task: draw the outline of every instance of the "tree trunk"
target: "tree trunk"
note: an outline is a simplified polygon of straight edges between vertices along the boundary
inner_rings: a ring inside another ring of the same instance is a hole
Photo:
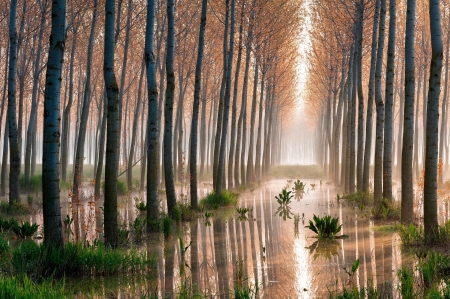
[[[117,207],[117,183],[119,151],[119,140],[120,136],[119,125],[120,120],[119,113],[119,90],[114,69],[114,55],[115,57],[114,37],[115,0],[106,0],[105,11],[105,31],[104,54],[104,78],[107,95],[108,110],[107,121],[107,134],[106,147],[105,170],[105,181],[104,220],[104,231],[105,243],[112,247],[118,247],[118,230]]]
[[[135,112],[133,121],[133,125],[131,133],[131,139],[130,150],[128,158],[127,177],[128,187],[130,191],[133,188],[132,179],[133,157],[134,159],[136,140],[137,136],[136,136],[138,128],[138,124],[140,109],[142,93],[142,85],[144,73],[144,60],[143,63],[140,77],[139,82],[137,100]]]
[[[231,0],[231,17],[230,24],[231,22],[230,37],[230,45],[227,62],[228,63],[227,70],[225,92],[224,101],[223,122],[222,126],[219,157],[217,173],[217,184],[215,190],[216,194],[221,194],[222,189],[223,185],[223,181],[225,172],[225,154],[228,126],[231,91],[231,86],[232,68],[234,49],[234,34],[235,12],[235,0]]]
[[[101,128],[99,145],[98,162],[95,175],[95,184],[94,197],[97,199],[101,198],[100,197],[100,192],[102,172],[105,152],[105,147],[106,127],[108,111],[108,98],[105,94],[104,99],[103,112]]]
[[[441,84],[441,77],[443,54],[443,49],[441,33],[439,0],[430,0],[429,5],[430,27],[431,37],[432,53],[430,67],[429,85],[427,105],[426,147],[424,187],[424,232],[427,240],[431,241],[436,240],[439,232],[438,229],[437,189],[438,144],[439,104],[439,99]]]
[[[52,3],[52,25],[48,58],[45,88],[44,107],[44,120],[42,170],[42,180],[43,202],[44,236],[46,244],[56,247],[63,247],[63,240],[60,201],[59,172],[60,125],[60,98],[61,76],[63,64],[65,39],[66,5],[66,0],[54,0]]]
[[[39,30],[37,50],[35,63],[34,68],[33,77],[32,100],[32,105],[30,114],[30,118],[27,131],[26,145],[25,156],[25,181],[27,186],[30,178],[31,166],[31,155],[32,147],[33,135],[36,134],[37,129],[34,121],[37,115],[38,104],[37,99],[38,95],[37,94],[39,81],[40,67],[40,63],[42,48],[42,42],[43,34],[45,29],[46,5],[41,7],[41,17]]]
[[[255,166],[255,173],[256,179],[257,181],[261,181],[261,156],[262,130],[263,122],[262,124],[263,112],[264,88],[265,88],[264,83],[265,85],[265,70],[263,70],[262,75],[260,89],[260,93],[259,114],[258,126],[257,139],[256,145]]]
[[[1,179],[1,183],[0,196],[5,196],[6,194],[6,182],[8,174],[7,168],[8,162],[7,164],[8,152],[9,152],[8,147],[9,132],[8,127],[8,123],[6,120],[5,124],[5,128],[3,142],[3,153],[2,158]]]
[[[383,181],[383,172],[382,168],[383,154],[383,135],[384,113],[384,103],[382,98],[381,83],[381,78],[384,47],[385,24],[386,10],[386,0],[381,0],[380,20],[379,27],[378,47],[375,80],[375,98],[377,115],[376,122],[376,133],[375,156],[374,183],[374,198],[376,205],[382,200]]]
[[[79,194],[82,184],[83,169],[85,157],[84,149],[85,147],[86,134],[91,100],[91,76],[92,66],[95,29],[97,18],[97,8],[98,0],[94,0],[94,8],[92,18],[92,23],[88,45],[86,71],[86,80],[84,89],[82,113],[81,114],[76,153],[74,173],[73,190],[72,202],[79,202]]]
[[[414,214],[413,203],[414,199],[413,178],[413,149],[414,135],[418,133],[414,131],[414,114],[415,80],[414,38],[415,22],[415,14],[416,0],[407,0],[407,7],[406,33],[405,40],[405,95],[403,133],[402,158],[401,166],[402,164],[401,185],[402,192],[401,203],[401,220],[403,224],[408,225],[414,221]]]
[[[173,217],[174,210],[176,203],[176,197],[174,183],[174,179],[172,155],[173,113],[173,108],[175,85],[175,79],[173,63],[174,63],[174,48],[175,44],[174,19],[174,0],[167,0],[167,15],[168,25],[166,57],[166,73],[167,77],[166,80],[167,84],[166,91],[166,96],[164,116],[165,121],[164,132],[164,157],[165,179],[167,202],[168,211],[169,215]],[[151,143],[149,140],[149,147]],[[149,156],[149,162],[150,160],[150,154]]]
[[[357,59],[357,80],[358,106],[358,135],[357,162],[357,190],[362,190],[363,184],[363,174],[364,152],[364,102],[362,80],[362,72],[363,30],[364,8],[364,0],[360,0],[359,4],[357,5],[358,9],[358,21],[357,52],[358,50]]]
[[[257,87],[259,78],[259,54],[256,54],[255,70],[254,77],[252,104],[251,113],[250,130],[249,149],[247,163],[247,173],[246,180],[247,184],[254,181],[254,161],[253,157],[254,151],[254,136],[255,126],[257,94]]]
[[[201,75],[203,58],[204,46],[204,39],[206,23],[207,9],[207,0],[202,0],[202,8],[200,25],[199,40],[197,59],[196,65],[195,78],[194,97],[191,130],[190,155],[190,186],[191,206],[194,210],[198,209],[197,186],[197,141],[198,121],[199,107],[201,87]]]
[[[158,184],[159,162],[158,151],[159,147],[158,120],[158,94],[156,78],[156,71],[155,58],[153,53],[154,45],[154,30],[155,8],[155,0],[149,0],[147,6],[147,22],[145,44],[145,64],[147,73],[148,103],[148,115],[146,145],[147,143],[147,229],[151,229],[154,224],[158,219],[159,215],[158,204]],[[173,60],[173,19],[171,24],[169,20],[169,33],[172,32],[172,38],[169,34],[168,42],[172,42],[171,56]],[[171,10],[173,15],[173,1]],[[169,1],[168,3],[168,16],[169,14]],[[170,118],[165,120],[171,120],[171,113]],[[173,186],[173,177],[172,179],[172,188]]]
[[[242,1],[241,17],[239,29],[238,52],[236,64],[235,76],[234,81],[233,97],[232,112],[231,129],[230,136],[230,147],[228,163],[228,187],[229,189],[233,188],[234,179],[233,175],[235,159],[235,148],[237,147],[236,136],[236,126],[237,104],[238,90],[239,82],[240,68],[242,57],[242,45],[243,25],[245,13],[245,1]]]
[[[20,201],[19,186],[19,182],[20,168],[21,166],[17,124],[16,115],[16,84],[17,62],[17,39],[16,24],[17,0],[12,0],[10,8],[9,42],[10,50],[9,59],[10,57],[8,77],[8,111],[7,113],[10,150],[10,168],[9,191],[9,203],[12,204]]]
[[[383,170],[383,197],[391,201],[392,199],[392,152],[393,120],[392,116],[394,91],[394,73],[395,51],[396,18],[396,4],[395,0],[390,0],[389,21],[389,26],[388,49],[387,56],[385,92],[385,108],[384,131]]]

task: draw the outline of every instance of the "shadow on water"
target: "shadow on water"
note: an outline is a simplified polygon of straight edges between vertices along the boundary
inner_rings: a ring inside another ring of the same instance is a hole
[[[349,276],[342,268],[350,267],[356,259],[360,260],[359,270],[355,274],[353,282],[359,290],[371,283],[388,290],[393,298],[397,297],[397,272],[401,267],[412,263],[413,258],[401,255],[399,236],[395,233],[386,234],[376,229],[373,221],[358,215],[356,211],[336,201],[336,191],[330,186],[317,186],[315,181],[308,182],[309,187],[299,196],[285,205],[281,210],[276,198],[286,185],[286,181],[270,181],[253,191],[241,193],[239,207],[248,209],[244,218],[234,207],[212,211],[205,217],[205,212],[197,219],[186,223],[176,224],[171,237],[166,238],[158,234],[148,236],[145,243],[133,246],[155,259],[155,263],[145,276],[122,275],[117,277],[99,278],[67,279],[67,283],[79,297],[102,298],[107,297],[128,298],[150,294],[162,298],[175,296],[183,284],[193,290],[197,289],[209,297],[225,298],[232,297],[235,288],[258,289],[258,298],[327,298],[330,291],[336,291],[349,283]],[[92,244],[95,239],[102,239],[102,200],[92,200],[90,188],[85,188],[83,199],[77,203],[67,202],[62,204],[62,217],[68,215],[75,220],[70,225],[70,240],[80,239]],[[314,233],[304,226],[314,215],[338,217],[342,228],[341,233],[348,235],[348,239],[324,241],[314,238]],[[141,214],[135,206],[135,196],[145,201],[145,194],[133,194],[119,199],[119,222],[130,231],[130,224]],[[32,221],[42,223],[42,214],[37,213]],[[209,185],[205,185],[200,192],[202,197],[207,192]],[[384,281],[389,281],[391,287],[387,288]],[[160,209],[165,209],[164,200]]]

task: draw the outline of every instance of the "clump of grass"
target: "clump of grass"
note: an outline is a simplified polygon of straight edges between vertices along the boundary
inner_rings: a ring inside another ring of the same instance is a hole
[[[233,193],[226,190],[223,190],[219,195],[214,192],[208,193],[200,202],[201,209],[202,207],[211,208],[217,209],[221,206],[228,206],[233,205],[233,206],[237,205],[238,201],[238,195],[237,193]]]
[[[401,209],[400,204],[393,203],[388,199],[384,198],[374,207],[373,212],[373,216],[375,219],[392,220],[400,220]]]
[[[411,223],[409,226],[405,226],[401,225],[398,228],[398,232],[402,241],[402,245],[406,247],[417,247],[423,245],[424,241],[424,234],[422,228],[418,227]]]
[[[33,278],[57,276],[55,277],[70,276],[95,275],[116,275],[120,273],[139,272],[145,271],[150,261],[144,255],[133,250],[128,251],[109,248],[100,243],[96,246],[85,246],[80,243],[68,243],[61,249],[46,247],[46,245],[38,245],[33,242],[23,242],[12,254],[12,265],[16,274],[26,274]]]
[[[65,191],[70,190],[71,190],[73,186],[71,182],[66,181],[62,180],[60,180],[60,189]]]
[[[139,243],[142,242],[146,226],[146,219],[137,217],[131,225],[132,229],[133,227],[134,235],[134,239],[135,243]]]
[[[345,235],[335,236],[340,232],[342,225],[338,225],[339,218],[332,218],[329,214],[321,218],[315,215],[313,215],[314,222],[310,220],[309,225],[304,227],[308,228],[317,234],[319,239],[334,238],[339,238],[348,237]]]
[[[363,191],[359,191],[357,192],[352,194],[348,194],[342,197],[342,198],[346,200],[347,203],[353,206],[358,207],[364,206],[368,206],[373,204],[373,194]]]
[[[2,256],[9,252],[10,248],[10,247],[7,240],[5,238],[3,234],[0,234],[0,256]]]
[[[141,212],[146,212],[147,208],[147,205],[143,202],[138,202],[140,203],[136,203],[135,205],[137,209]]]
[[[14,276],[10,277],[0,277],[0,298],[19,298],[48,299],[52,299],[67,298],[67,294],[65,292],[65,284],[53,284],[51,280],[45,281],[45,280],[39,284],[34,282],[29,278],[25,276],[21,276],[17,277]]]
[[[29,206],[25,204],[18,202],[10,204],[7,202],[0,202],[0,215],[18,216],[31,214],[31,213],[35,211]]]
[[[164,235],[166,238],[170,236],[172,232],[172,219],[167,215],[165,215],[162,219],[162,226]]]
[[[188,221],[192,220],[195,216],[195,212],[192,208],[189,202],[188,202],[184,200],[183,202],[178,202],[175,206],[173,218],[174,217],[175,222],[179,223],[182,221]]]
[[[124,181],[120,180],[117,180],[117,191],[119,195],[124,195],[128,194],[129,190],[127,185]],[[101,188],[104,192],[105,188],[105,181],[102,181],[101,184]]]
[[[21,190],[25,190],[31,192],[37,193],[41,191],[42,191],[42,174],[31,176],[30,177],[29,181],[27,182],[24,175],[22,173],[19,178],[19,185],[21,189]]]

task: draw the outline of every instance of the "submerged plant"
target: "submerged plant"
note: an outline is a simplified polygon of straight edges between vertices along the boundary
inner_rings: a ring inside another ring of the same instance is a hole
[[[238,215],[238,220],[242,221],[246,221],[248,220],[247,213],[248,211],[249,213],[249,209],[245,207],[237,207],[236,210],[237,211],[239,216]]]
[[[314,222],[310,220],[309,225],[304,227],[308,228],[317,234],[319,239],[326,238],[338,238],[347,237],[346,235],[336,236],[340,231],[343,225],[338,225],[339,218],[333,218],[329,215],[324,216],[323,218],[313,215]]]
[[[294,214],[291,212],[291,208],[289,205],[293,196],[294,195],[291,195],[292,191],[287,191],[284,187],[282,191],[278,196],[274,196],[279,204],[280,205],[274,215],[278,215],[283,218],[284,221],[287,218],[291,219],[291,214]]]
[[[137,217],[131,225],[134,231],[134,240],[136,243],[140,243],[142,241],[144,232],[146,227],[146,219]]]

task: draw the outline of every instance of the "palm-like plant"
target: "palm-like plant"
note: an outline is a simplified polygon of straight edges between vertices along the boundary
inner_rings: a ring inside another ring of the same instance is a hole
[[[308,228],[317,234],[319,239],[326,238],[341,238],[346,236],[344,235],[340,236],[336,236],[341,230],[342,225],[338,225],[339,218],[333,218],[329,215],[324,216],[323,218],[313,215],[314,222],[310,220],[309,225],[305,227]]]
[[[276,215],[280,215],[278,216],[283,217],[283,220],[287,220],[285,219],[287,218],[291,219],[290,215],[293,214],[290,210],[291,209],[289,205],[293,196],[292,194],[291,196],[292,191],[287,191],[287,190],[285,187],[278,196],[275,196],[276,199],[280,206],[278,208],[275,214]]]

